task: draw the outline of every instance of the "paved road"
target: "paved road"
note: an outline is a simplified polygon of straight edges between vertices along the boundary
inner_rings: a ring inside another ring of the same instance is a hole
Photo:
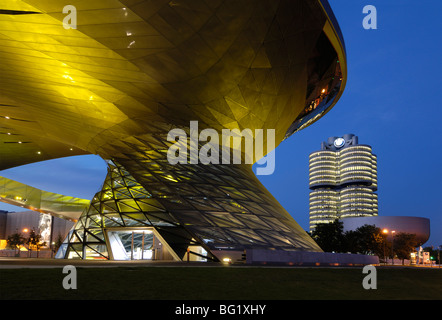
[[[221,263],[189,262],[159,261],[110,261],[104,260],[100,261],[84,260],[72,260],[56,259],[26,258],[4,257],[0,257],[0,268],[60,268],[68,265],[72,265],[78,267],[152,267],[159,266],[163,267],[168,266],[172,267],[177,266],[205,266],[203,267],[211,266],[215,266],[219,267],[224,265]]]

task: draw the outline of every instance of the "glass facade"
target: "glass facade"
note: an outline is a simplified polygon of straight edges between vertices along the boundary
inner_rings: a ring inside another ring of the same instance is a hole
[[[200,261],[215,260],[214,256],[201,247],[191,234],[184,229],[182,225],[167,212],[164,207],[121,166],[112,161],[108,161],[108,174],[101,190],[94,197],[89,208],[85,210],[57,253],[56,258],[79,259],[142,260],[184,260],[188,254],[191,261]]]
[[[376,216],[378,212],[377,184],[377,157],[373,154],[370,146],[358,144],[358,139],[353,135],[346,135],[342,137],[330,137],[328,142],[322,144],[322,150],[314,152],[309,156],[309,186],[311,190],[309,198],[310,230],[314,229],[315,225],[319,223],[328,223],[340,218],[366,216]]]
[[[254,174],[250,165],[214,165],[190,164],[190,154],[187,163],[171,165],[164,155],[173,142],[158,139],[151,135],[142,145],[131,145],[135,149],[124,158],[108,160],[108,174],[101,190],[94,197],[89,208],[84,211],[74,228],[57,254],[57,258],[131,260],[141,256],[160,259],[171,258],[179,261],[189,259],[199,261],[218,261],[217,254],[221,251],[243,251],[249,248],[276,249],[294,251],[320,251],[315,243],[261,184]],[[159,248],[155,249],[157,256],[146,250],[152,250],[152,240],[143,240],[142,232],[153,234],[164,250],[159,253]],[[126,168],[132,169],[130,174]]]

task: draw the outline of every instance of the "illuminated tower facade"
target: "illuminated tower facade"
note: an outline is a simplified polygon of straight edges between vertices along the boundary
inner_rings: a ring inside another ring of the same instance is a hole
[[[320,151],[315,151],[309,155],[309,186],[311,190],[309,197],[310,231],[319,223],[329,223],[337,219],[349,217],[378,216],[378,198],[376,193],[377,189],[377,157],[372,152],[371,146],[358,143],[358,137],[352,134],[347,134],[342,137],[330,137],[326,142],[322,142]]]

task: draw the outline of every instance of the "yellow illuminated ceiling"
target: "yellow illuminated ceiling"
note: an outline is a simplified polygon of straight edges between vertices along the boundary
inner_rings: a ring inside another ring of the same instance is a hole
[[[75,221],[77,220],[85,208],[87,208],[90,202],[89,200],[81,199],[45,191],[21,183],[4,177],[0,177],[0,201],[9,204],[35,211],[43,213],[47,213],[60,218]]]
[[[324,21],[306,31],[298,32],[296,23],[307,10],[318,10],[319,2],[296,1],[302,9],[283,16],[278,1],[268,0],[259,1],[163,0],[142,1],[124,0],[64,1],[54,0],[15,0],[0,2],[0,46],[0,169],[48,159],[95,152],[106,158],[122,151],[118,141],[131,141],[133,137],[147,133],[153,123],[167,123],[173,125],[188,125],[189,120],[200,120],[205,126],[217,129],[226,128],[276,128],[277,142],[282,140],[287,130],[304,107],[306,86],[305,53],[312,48],[320,32],[325,31],[338,52],[339,57],[344,57],[343,48],[324,12]],[[62,22],[66,16],[63,12],[64,5],[73,5],[77,8],[78,29],[64,29]],[[278,30],[273,28],[275,15],[279,15]],[[15,10],[27,14],[10,14]],[[291,42],[302,44],[292,47]]]

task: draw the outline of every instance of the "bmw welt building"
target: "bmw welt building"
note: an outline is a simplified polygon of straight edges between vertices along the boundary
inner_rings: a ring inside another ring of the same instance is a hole
[[[252,257],[251,250],[322,253],[321,249],[263,186],[252,171],[252,163],[226,164],[216,157],[212,163],[199,163],[191,151],[180,163],[171,163],[166,155],[179,142],[168,137],[172,129],[181,132],[179,144],[203,148],[206,144],[194,141],[190,123],[197,122],[200,129],[220,133],[224,130],[274,130],[274,139],[260,139],[266,154],[291,135],[316,122],[335,106],[343,92],[347,79],[346,53],[343,36],[327,0],[271,0],[73,1],[69,21],[59,0],[2,1],[0,9],[0,132],[0,170],[35,162],[76,155],[95,154],[108,161],[108,174],[101,188],[77,217],[75,225],[57,254],[57,258],[120,260],[148,259],[211,261],[221,261],[247,249],[247,258]],[[28,202],[22,201],[21,207],[39,211],[38,203],[31,208]],[[250,157],[242,151],[241,160]]]

